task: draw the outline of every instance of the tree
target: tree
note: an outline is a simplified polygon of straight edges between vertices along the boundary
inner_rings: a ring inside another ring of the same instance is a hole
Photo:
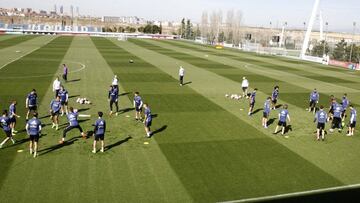
[[[224,31],[221,31],[219,34],[218,38],[218,42],[221,43],[225,41],[225,35]]]
[[[186,23],[185,36],[186,39],[191,39],[192,37],[191,33],[192,35],[192,25],[190,19],[188,19]]]
[[[181,22],[181,26],[180,30],[181,38],[185,38],[185,18],[183,18]]]
[[[153,33],[153,26],[151,24],[147,24],[144,29],[144,33]]]
[[[159,34],[162,34],[162,28],[163,30],[162,26],[162,23],[160,23],[159,32]]]
[[[123,27],[119,26],[117,29],[117,31],[121,33],[125,32],[125,29]]]
[[[344,61],[346,60],[346,50],[347,44],[343,38],[341,41],[336,44],[334,50],[332,54],[332,56],[335,60]]]
[[[351,62],[354,63],[359,63],[360,57],[359,59],[360,51],[360,46],[356,46],[356,45],[352,43],[353,44],[348,45],[345,50],[346,54],[346,59],[345,59],[346,61],[350,61],[350,52],[351,54]],[[351,50],[352,48],[352,52]]]
[[[144,33],[144,27],[142,26],[138,28],[138,32]]]
[[[311,54],[312,56],[323,57],[324,54],[328,54],[330,50],[328,43],[324,40],[321,41],[317,43],[316,44],[311,51]]]

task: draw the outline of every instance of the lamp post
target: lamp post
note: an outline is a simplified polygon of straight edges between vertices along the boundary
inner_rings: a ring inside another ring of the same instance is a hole
[[[328,26],[328,22],[326,22],[325,25],[325,35],[323,43],[323,56],[325,56],[326,52],[325,54],[326,50],[326,46],[327,38]]]
[[[352,38],[352,42],[350,50],[349,62],[351,63],[352,61],[352,56],[353,48],[354,42],[353,44],[354,39],[356,24],[356,22],[353,22],[353,29]]]

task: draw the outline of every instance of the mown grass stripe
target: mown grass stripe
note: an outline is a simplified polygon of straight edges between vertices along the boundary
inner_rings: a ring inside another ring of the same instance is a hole
[[[39,73],[55,74],[58,68],[60,63],[72,41],[73,37],[60,37],[55,39],[46,45],[32,53],[8,65],[7,68],[0,70],[0,75],[35,75]],[[22,116],[22,118],[18,119],[18,125],[17,129],[22,130],[24,125],[26,112],[25,105],[25,99],[27,94],[34,88],[36,89],[39,96],[40,102],[51,83],[51,78],[35,79],[28,79],[18,79],[0,80],[0,86],[4,87],[0,93],[0,103],[2,109],[7,109],[11,100],[17,100],[18,102],[17,108],[18,114]],[[1,160],[0,171],[2,171],[3,178],[0,181],[0,189],[5,186],[2,183],[6,176],[8,170],[9,170],[13,160],[17,154],[16,150],[19,145],[17,145],[8,147],[1,150]],[[21,144],[27,140],[24,132],[18,134],[15,138],[19,140],[19,144]],[[53,59],[46,63],[36,60],[38,58],[39,59],[46,58]],[[32,58],[32,60],[27,60],[27,58]],[[47,106],[39,108],[48,108]]]
[[[213,109],[221,108],[215,113],[194,113],[173,112],[159,113],[154,122],[168,125],[165,131],[155,137],[168,160],[196,202],[204,202],[225,200],[233,196],[241,197],[258,195],[257,193],[273,193],[279,190],[296,190],[300,187],[307,187],[302,176],[296,174],[312,173],[316,176],[322,176],[321,181],[315,181],[314,185],[337,185],[341,183],[326,173],[266,136],[252,127],[233,116],[220,107],[215,107],[209,100],[200,97],[190,103],[182,99],[182,90],[187,94],[193,91],[188,87],[173,89],[175,97],[170,102],[174,111],[181,106],[189,107],[198,103]],[[93,42],[108,63],[119,76],[121,81],[122,76],[138,68],[151,69],[151,73],[165,74],[156,67],[131,54],[123,49],[116,46],[106,39],[98,38],[93,38]],[[132,83],[124,82],[123,87],[128,91],[138,90],[146,95],[149,87],[143,88]],[[149,102],[156,114],[161,108],[161,104],[157,104],[153,98],[146,96],[145,100]],[[276,183],[279,178],[274,178],[272,184],[261,177],[275,177],[281,174],[283,181],[285,175],[287,180]],[[233,140],[213,140],[213,135],[218,136],[233,137]],[[159,94],[165,94],[157,85],[157,89],[151,89]],[[269,150],[285,155],[270,156]],[[272,169],[268,171],[263,171],[258,167],[251,167],[254,165]],[[177,80],[172,81],[165,84],[178,86]],[[259,183],[264,189],[260,191],[255,189]],[[134,64],[127,63],[130,58],[134,60]],[[217,130],[219,126],[228,131],[221,131]],[[216,124],[217,120],[222,120],[221,124]],[[247,150],[253,150],[257,153],[252,153]],[[216,118],[209,120],[207,116]],[[290,175],[284,171],[292,171]],[[196,138],[202,136],[202,141]],[[313,177],[305,181],[312,181]],[[178,139],[185,140],[179,143]],[[284,157],[291,157],[290,160]],[[193,135],[193,131],[198,132]],[[257,180],[256,185],[253,180]],[[300,165],[305,167],[297,167]]]
[[[23,35],[19,36],[0,41],[0,49],[1,49],[12,46],[16,45],[29,40],[33,39],[37,37],[39,37],[39,35]]]

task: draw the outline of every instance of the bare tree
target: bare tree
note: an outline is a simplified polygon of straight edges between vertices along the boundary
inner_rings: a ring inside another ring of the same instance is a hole
[[[208,39],[209,35],[209,28],[208,15],[207,11],[203,11],[201,19],[201,23],[200,27],[201,31],[201,37],[207,39]]]
[[[227,12],[226,23],[224,29],[226,39],[227,43],[233,43],[234,25],[235,24],[234,21],[234,10],[228,10]]]

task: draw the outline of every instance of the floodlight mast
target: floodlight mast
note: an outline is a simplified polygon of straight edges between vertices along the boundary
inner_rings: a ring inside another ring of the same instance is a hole
[[[320,1],[321,0],[315,0],[311,16],[309,20],[308,26],[307,29],[304,40],[301,53],[300,58],[305,58],[306,52],[308,48],[310,39],[311,32],[313,27],[318,9]]]

